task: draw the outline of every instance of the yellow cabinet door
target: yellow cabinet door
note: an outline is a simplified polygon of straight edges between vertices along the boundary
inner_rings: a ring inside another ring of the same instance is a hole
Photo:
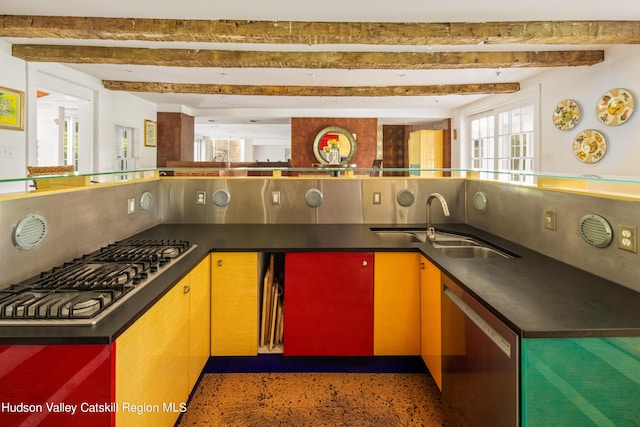
[[[212,254],[211,273],[211,356],[251,356],[258,354],[258,254],[242,252],[217,252]]]
[[[410,133],[409,144],[409,165],[410,169],[418,169],[414,171],[410,171],[411,175],[417,175],[422,177],[435,176],[442,176],[442,171],[433,171],[433,169],[443,169],[443,130],[421,130]]]
[[[179,414],[180,406],[187,401],[189,391],[188,382],[188,316],[189,298],[184,288],[189,286],[188,275],[164,296],[116,340],[116,400],[119,404],[115,422],[119,426],[173,426]]]
[[[210,355],[210,300],[211,284],[210,254],[194,268],[189,275],[190,282],[189,305],[189,391],[193,388],[200,374]]]
[[[441,326],[441,273],[439,269],[426,258],[422,255],[421,263],[421,355],[426,365],[439,388],[442,390],[442,373]]]
[[[420,257],[418,253],[387,252],[376,252],[374,262],[374,355],[420,355],[420,274],[419,265]]]

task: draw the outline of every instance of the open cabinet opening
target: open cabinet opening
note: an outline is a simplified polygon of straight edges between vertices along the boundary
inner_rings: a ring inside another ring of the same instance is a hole
[[[283,353],[284,349],[284,267],[285,253],[268,253],[264,258],[262,281],[260,285],[259,300],[259,333],[258,354]]]

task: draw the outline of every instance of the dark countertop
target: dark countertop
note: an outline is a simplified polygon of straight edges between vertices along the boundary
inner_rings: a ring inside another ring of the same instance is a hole
[[[464,224],[444,226],[438,229],[474,235],[521,256],[509,259],[470,259],[450,258],[426,243],[383,243],[371,232],[370,227],[393,227],[388,225],[368,224],[297,224],[285,225],[233,224],[222,225],[200,224],[177,225],[163,224],[133,236],[143,238],[184,239],[196,244],[197,248],[178,261],[94,326],[0,326],[0,345],[17,344],[107,344],[112,342],[211,251],[287,252],[292,251],[419,251],[474,296],[493,313],[521,336],[526,338],[545,337],[640,336],[640,293],[634,291]],[[424,228],[424,224],[412,226],[400,225],[395,228]]]

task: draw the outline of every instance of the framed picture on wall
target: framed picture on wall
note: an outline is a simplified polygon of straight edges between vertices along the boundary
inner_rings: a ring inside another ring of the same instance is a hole
[[[144,120],[144,146],[155,147],[157,144],[157,122],[149,120]]]
[[[18,130],[24,130],[24,92],[2,87],[0,87],[0,128]]]

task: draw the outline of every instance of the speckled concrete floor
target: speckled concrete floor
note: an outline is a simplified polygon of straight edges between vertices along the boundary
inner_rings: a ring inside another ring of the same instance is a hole
[[[185,413],[178,426],[373,426],[444,426],[439,391],[429,374],[386,374],[340,373],[252,373],[244,374],[227,373],[223,374],[204,374]]]

